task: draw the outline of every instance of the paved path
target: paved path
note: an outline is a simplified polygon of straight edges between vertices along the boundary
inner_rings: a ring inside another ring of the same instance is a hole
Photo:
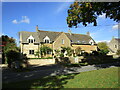
[[[4,83],[14,82],[19,81],[26,80],[35,79],[46,76],[51,76],[65,74],[73,73],[77,73],[89,71],[96,70],[104,68],[116,67],[120,67],[120,63],[118,62],[116,63],[108,64],[96,65],[84,66],[80,67],[76,67],[66,68],[62,66],[58,65],[41,66],[37,67],[32,67],[33,70],[28,72],[18,72],[20,73],[14,72],[10,72],[12,71],[5,69],[7,70],[3,69],[2,79]]]

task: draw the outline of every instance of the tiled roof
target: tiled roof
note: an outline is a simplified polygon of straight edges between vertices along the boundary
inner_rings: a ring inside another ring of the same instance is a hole
[[[89,44],[89,42],[91,39],[95,42],[90,36],[81,34],[73,34],[65,33],[71,41],[71,42],[76,43]]]
[[[64,33],[62,32],[58,32],[48,31],[38,30],[38,32],[31,32],[23,31],[19,32],[22,34],[22,41],[23,39],[22,43],[23,43],[27,42],[27,38],[31,35],[35,38],[36,43],[39,42],[43,42],[43,39],[47,36],[51,39],[49,40],[53,42],[61,33]],[[71,40],[72,43],[76,43],[89,44],[89,41],[92,39],[94,42],[95,44],[95,42],[90,36],[82,34],[76,34],[70,33],[72,34],[66,33],[65,33],[67,37]]]
[[[120,44],[120,38],[115,38],[115,40],[117,40]]]
[[[43,42],[43,40],[47,35],[50,39],[50,41],[54,41],[62,32],[58,32],[46,31],[38,30],[38,34],[39,36],[40,42]]]
[[[39,39],[38,34],[37,32],[33,32],[21,31],[22,32],[18,32],[21,34],[22,38],[22,43],[28,43],[27,40],[30,35],[32,35],[35,39],[35,43],[39,43]]]

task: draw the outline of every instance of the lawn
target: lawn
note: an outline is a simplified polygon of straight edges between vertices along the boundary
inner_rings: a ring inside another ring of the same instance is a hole
[[[34,80],[24,81],[13,83],[5,84],[4,82],[3,87],[4,88],[116,88],[120,87],[118,84],[118,67],[114,67],[110,68],[104,69],[92,71],[79,73],[80,74],[72,74],[57,76],[49,76],[42,78],[41,78]]]

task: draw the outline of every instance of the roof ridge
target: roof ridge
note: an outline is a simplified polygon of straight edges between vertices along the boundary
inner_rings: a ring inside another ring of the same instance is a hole
[[[48,32],[53,32],[58,33],[62,33],[62,32],[50,31],[39,30],[37,31]],[[83,34],[71,33],[72,34],[81,35],[85,35],[87,34]],[[64,32],[65,34],[69,34],[68,32]],[[89,35],[87,35],[87,36],[88,36]]]
[[[82,35],[86,35],[86,34],[82,34],[72,33],[70,34]],[[70,33],[65,33],[68,34]],[[87,36],[88,36],[89,35],[87,35]]]
[[[40,31],[45,32],[51,32],[62,33],[62,32],[50,31],[38,30],[40,33]]]
[[[34,33],[36,32],[24,31],[19,31],[22,32],[27,32]]]

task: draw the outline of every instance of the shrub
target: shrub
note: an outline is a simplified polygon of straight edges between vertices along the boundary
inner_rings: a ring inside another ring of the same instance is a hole
[[[86,51],[85,53],[84,51],[83,56],[88,56],[89,55]]]
[[[60,57],[64,57],[64,54],[62,53],[61,52]]]
[[[120,50],[117,50],[116,54],[119,55],[120,55]]]
[[[98,56],[99,54],[99,52],[95,51],[94,51],[91,53],[95,56]]]
[[[14,61],[20,60],[20,53],[12,50],[10,50],[6,52],[6,56],[8,65],[8,67],[11,67],[11,63]]]

